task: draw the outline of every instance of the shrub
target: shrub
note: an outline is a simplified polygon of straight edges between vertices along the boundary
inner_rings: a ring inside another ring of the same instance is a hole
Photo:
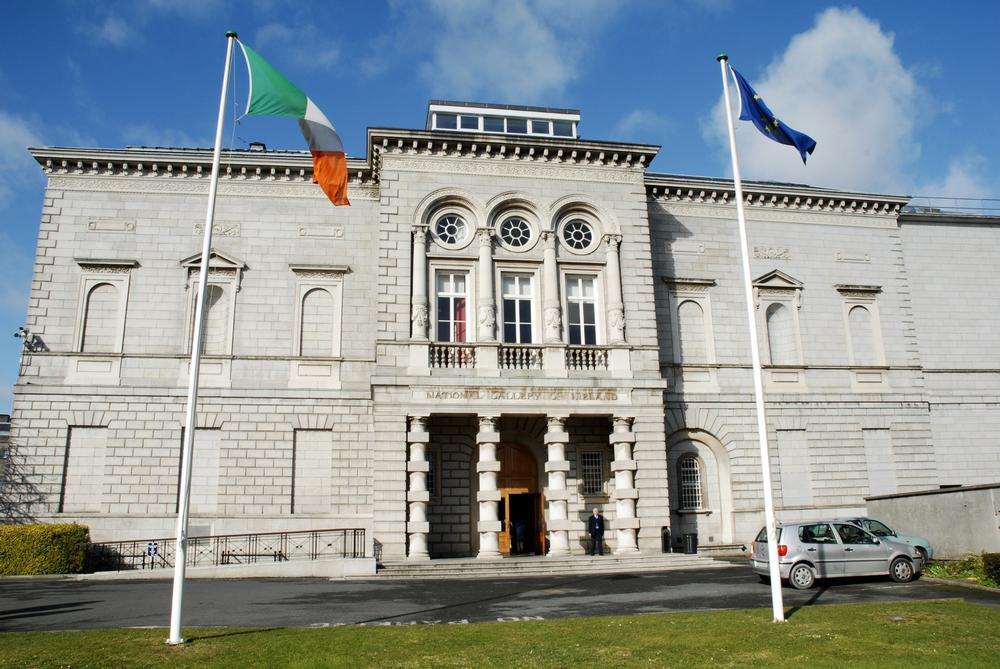
[[[995,583],[1000,583],[1000,553],[984,553],[982,554],[983,568],[984,575]]]
[[[22,575],[79,573],[83,570],[89,538],[89,527],[75,524],[5,525],[0,527],[0,575]]]

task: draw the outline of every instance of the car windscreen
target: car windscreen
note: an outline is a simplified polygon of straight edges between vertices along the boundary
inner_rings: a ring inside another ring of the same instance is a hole
[[[861,526],[868,530],[877,536],[892,536],[896,533],[890,528],[879,521],[875,520],[869,520]]]

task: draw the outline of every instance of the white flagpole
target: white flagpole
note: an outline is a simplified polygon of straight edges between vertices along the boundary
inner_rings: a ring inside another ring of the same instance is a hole
[[[233,46],[237,38],[237,32],[226,32],[227,48],[214,148],[212,169],[204,232],[190,366],[190,372],[183,447],[176,537],[175,565],[168,644],[175,645],[184,643],[181,626],[184,581],[185,577],[190,490],[194,440],[196,428],[196,411],[204,319],[204,306],[209,270],[215,204],[220,164],[220,159],[227,93]]]
[[[735,139],[733,117],[728,84],[728,55],[722,54],[716,58],[720,62],[731,152],[736,201],[745,296],[751,352],[758,432],[766,527],[767,528],[769,569],[774,622],[785,622],[778,558],[777,536],[773,505],[761,363],[760,359],[752,284],[743,196]]]

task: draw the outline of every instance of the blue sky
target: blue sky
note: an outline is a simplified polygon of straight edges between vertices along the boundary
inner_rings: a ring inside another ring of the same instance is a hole
[[[214,130],[227,30],[232,29],[310,95],[336,125],[351,156],[363,156],[366,127],[423,127],[428,98],[570,107],[582,110],[581,135],[586,138],[649,142],[663,146],[652,171],[728,177],[729,169],[717,54],[723,51],[784,121],[818,140],[816,152],[804,168],[794,150],[765,140],[748,124],[738,124],[741,167],[745,179],[775,179],[837,188],[916,195],[981,198],[1000,197],[997,73],[1000,3],[966,0],[836,4],[802,1],[656,0],[435,0],[340,2],[185,0],[83,1],[6,2],[0,24],[0,235],[4,279],[0,289],[0,412],[8,411],[21,343],[10,335],[24,322],[45,177],[25,151],[26,146],[209,146]],[[305,148],[294,122],[253,117],[225,130],[236,148],[258,140],[273,148]],[[239,62],[235,89],[241,105],[245,99],[246,73]]]

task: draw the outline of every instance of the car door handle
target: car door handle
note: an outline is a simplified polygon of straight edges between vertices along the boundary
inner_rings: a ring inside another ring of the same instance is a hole
[[[814,548],[808,548],[807,551],[810,552],[816,552],[817,550],[817,549],[813,547]]]
[[[854,550],[855,549],[849,547],[844,549],[846,553],[847,552],[853,552]]]

